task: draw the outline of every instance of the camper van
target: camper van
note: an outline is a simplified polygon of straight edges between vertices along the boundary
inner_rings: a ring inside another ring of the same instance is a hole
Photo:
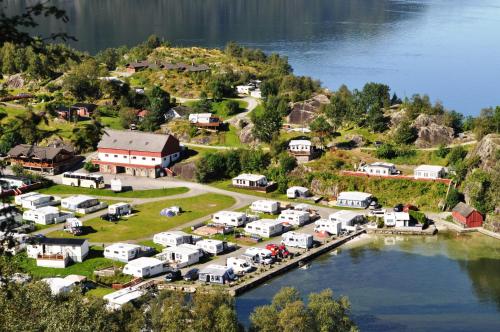
[[[284,223],[286,222],[287,223],[296,226],[301,226],[305,224],[310,220],[310,216],[308,212],[307,211],[295,210],[285,210],[283,211],[282,211],[278,218],[278,220]]]
[[[131,210],[131,205],[127,203],[120,202],[120,203],[113,204],[109,206],[108,207],[108,214],[116,215],[117,216],[128,215],[131,213],[132,209]]]
[[[226,262],[226,266],[232,268],[235,274],[240,275],[250,272],[253,270],[253,266],[247,262],[248,261],[242,258],[233,257],[229,257]]]
[[[258,200],[256,201],[255,201],[251,204],[250,209],[255,212],[258,212],[272,214],[276,214],[278,213],[280,208],[280,204],[278,201],[268,200]]]
[[[225,250],[225,244],[223,241],[211,239],[206,239],[198,241],[195,245],[201,249],[205,252],[212,255],[217,255],[221,253]]]
[[[250,258],[250,259],[252,263],[261,264],[270,264],[274,262],[274,260],[272,256],[272,251],[264,248],[250,247],[252,248],[248,248],[242,256],[242,258]]]
[[[313,245],[313,236],[309,234],[294,232],[287,232],[282,235],[282,239],[281,243],[287,246],[300,248],[307,249],[311,248]]]
[[[213,215],[212,221],[217,224],[220,224],[229,226],[238,227],[242,226],[246,223],[247,219],[247,218],[246,214],[242,212],[228,211],[219,211]]]

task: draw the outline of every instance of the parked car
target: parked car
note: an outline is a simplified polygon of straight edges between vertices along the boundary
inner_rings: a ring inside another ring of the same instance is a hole
[[[287,249],[285,245],[280,244],[280,245],[270,243],[272,244],[266,244],[266,249],[270,250],[272,253],[272,257],[277,258],[286,258],[291,256],[291,254]]]
[[[394,212],[402,212],[404,207],[403,204],[396,204],[398,205],[394,206]]]
[[[103,220],[111,222],[115,222],[119,221],[120,217],[114,214],[110,214],[108,213],[103,215],[100,218]]]
[[[369,206],[369,209],[372,210],[378,209],[382,206],[376,201],[372,201]]]
[[[180,270],[169,268],[171,269],[167,269],[165,276],[165,281],[170,282],[172,282],[177,281],[182,279],[182,275]]]
[[[191,269],[184,274],[183,279],[186,281],[193,281],[198,280],[199,274],[199,269],[195,268]]]

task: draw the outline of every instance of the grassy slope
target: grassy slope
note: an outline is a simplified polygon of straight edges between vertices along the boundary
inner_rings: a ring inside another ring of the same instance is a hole
[[[87,234],[81,237],[87,238],[92,242],[114,242],[128,240],[135,240],[151,236],[156,233],[168,230],[196,219],[226,208],[232,206],[235,202],[234,198],[228,196],[215,194],[205,194],[203,195],[180,199],[165,200],[143,204],[135,207],[136,211],[133,216],[122,220],[116,224],[104,221],[98,218],[84,222],[84,226],[89,227],[94,231]],[[164,208],[178,205],[185,211],[179,215],[171,218],[160,216],[160,211]],[[54,237],[74,237],[63,231],[57,231],[47,235]]]
[[[147,190],[126,191],[124,192],[116,193],[108,189],[98,189],[75,187],[63,185],[53,185],[53,186],[39,190],[37,191],[42,193],[58,195],[73,194],[80,194],[104,196],[116,197],[131,198],[151,198],[168,196],[180,194],[185,193],[189,191],[189,189],[185,187],[168,188]]]

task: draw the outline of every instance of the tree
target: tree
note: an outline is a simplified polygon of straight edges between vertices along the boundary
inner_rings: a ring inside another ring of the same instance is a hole
[[[253,111],[251,114],[251,121],[253,122],[254,126],[252,133],[258,139],[264,142],[268,143],[272,141],[273,137],[277,136],[282,126],[282,114],[278,109],[274,108],[270,109],[266,107],[263,111]]]
[[[474,121],[474,132],[476,139],[480,140],[485,136],[491,133],[500,133],[500,105],[494,108],[488,108],[481,110],[480,116]]]
[[[72,134],[71,140],[77,151],[81,152],[92,151],[96,150],[98,144],[101,139],[101,137],[105,134],[104,130],[104,126],[97,120],[93,119],[90,123],[81,124],[74,128]]]
[[[171,106],[170,99],[170,94],[162,89],[158,86],[155,86],[152,90],[149,96],[150,107],[149,111],[142,122],[140,126],[141,130],[148,131],[154,131],[160,128],[160,125],[165,122],[165,117],[167,113]]]
[[[73,70],[67,74],[63,81],[63,88],[74,96],[78,100],[82,101],[88,98],[93,99],[99,98],[101,94],[99,76],[106,76],[107,72],[98,66],[100,65],[93,59],[87,59],[72,69]]]
[[[448,164],[450,165],[454,165],[458,163],[456,162],[463,161],[467,154],[467,152],[463,146],[456,146],[451,149],[448,155]]]
[[[491,192],[492,179],[491,175],[487,172],[483,170],[479,169],[475,169],[468,175],[464,183],[464,192],[469,198],[471,205],[479,211],[484,214],[488,213],[494,210],[496,197],[498,193],[496,188]]]
[[[446,198],[446,207],[450,210],[456,206],[457,204],[463,200],[462,196],[456,188],[452,187],[450,187],[450,189]]]
[[[403,120],[398,126],[394,134],[393,138],[396,144],[411,144],[417,139],[418,135],[416,128],[414,128],[408,120]]]
[[[234,100],[227,100],[223,102],[222,108],[224,113],[228,116],[230,116],[238,113],[240,109],[238,102]]]
[[[125,128],[129,128],[131,124],[135,124],[137,121],[137,115],[136,110],[132,108],[124,107],[119,110],[119,116],[121,125]]]

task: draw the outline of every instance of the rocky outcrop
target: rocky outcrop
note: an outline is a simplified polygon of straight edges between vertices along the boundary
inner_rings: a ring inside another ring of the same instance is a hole
[[[340,191],[338,185],[333,184],[333,185],[325,183],[318,179],[312,179],[310,187],[310,191],[315,194],[320,195],[327,197],[336,197]]]
[[[24,87],[25,83],[25,81],[21,74],[17,74],[9,76],[5,82],[6,87],[12,89],[19,89]]]
[[[241,143],[246,144],[254,143],[255,139],[252,132],[252,131],[254,127],[254,124],[250,122],[242,128],[239,132],[239,138]]]
[[[443,144],[446,145],[451,144],[454,138],[454,130],[450,127],[441,124],[441,121],[439,117],[425,114],[421,114],[413,121],[413,127],[417,128],[418,134],[418,138],[415,143],[416,146],[422,148],[431,147]]]
[[[500,150],[500,134],[490,134],[483,137],[478,143],[474,149],[469,152],[467,158],[474,158],[479,157],[480,161],[479,167],[487,171],[491,171],[497,163],[497,155]]]
[[[317,95],[309,100],[293,103],[290,104],[291,111],[287,118],[287,123],[291,124],[298,125],[308,126],[319,114],[320,109],[322,105],[328,104],[330,101],[326,95]]]

